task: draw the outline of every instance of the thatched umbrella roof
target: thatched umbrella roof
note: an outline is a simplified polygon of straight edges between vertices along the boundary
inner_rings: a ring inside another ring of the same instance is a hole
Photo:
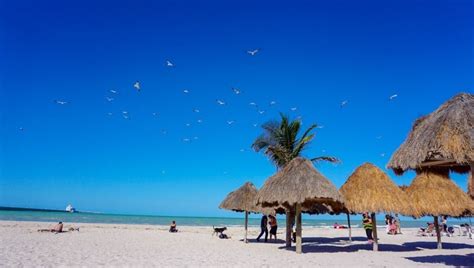
[[[468,172],[470,168],[469,164],[474,162],[474,95],[465,93],[462,93],[449,100],[432,113],[416,120],[408,137],[404,142],[392,156],[387,166],[395,171],[399,175],[409,169],[419,170],[434,169],[440,168],[462,173]]]
[[[219,208],[228,210],[232,210],[238,212],[242,212],[246,211],[251,212],[257,212],[257,207],[255,204],[255,197],[258,191],[254,184],[250,182],[246,182],[246,183],[236,190],[229,193],[225,199],[223,200],[219,206]]]
[[[411,205],[407,195],[394,183],[386,173],[376,166],[370,163],[365,163],[356,169],[341,188],[340,191],[345,199],[345,207],[352,213],[359,213],[370,212],[374,213],[385,212],[395,212],[407,215],[411,215],[416,214],[416,210]]]
[[[418,211],[418,215],[411,215],[414,216],[438,216],[443,215],[457,217],[469,214],[474,212],[474,201],[451,180],[448,177],[435,173],[424,172],[417,175],[409,187],[405,191],[408,196]]]
[[[278,213],[280,214],[285,212],[282,208],[276,208],[264,207],[256,205],[255,198],[258,191],[254,184],[250,182],[247,182],[235,191],[229,193],[219,206],[219,208],[239,212],[243,212],[262,213],[268,215]]]
[[[288,208],[292,208],[297,204],[301,204],[305,212],[316,212],[318,204],[324,204],[324,207],[341,207],[344,201],[343,197],[332,183],[314,168],[312,161],[299,157],[294,159],[281,170],[267,180],[256,196],[256,202],[265,207],[283,206]]]

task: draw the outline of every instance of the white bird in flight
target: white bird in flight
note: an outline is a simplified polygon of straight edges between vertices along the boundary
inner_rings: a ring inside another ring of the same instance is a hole
[[[249,105],[251,106],[255,106],[256,108],[257,104],[254,102],[250,102]]]
[[[398,97],[398,94],[394,94],[390,96],[389,99],[390,101],[393,100]]]
[[[270,106],[272,106],[276,104],[276,101],[270,101]]]
[[[341,108],[348,104],[348,100],[345,100],[341,102],[340,106]]]
[[[188,138],[183,138],[182,141],[185,142],[189,142],[192,140]]]
[[[257,127],[258,125],[259,124],[255,123],[251,125],[253,125],[253,127]]]
[[[232,88],[232,91],[235,92],[233,93],[237,95],[241,94],[241,90],[237,88]]]
[[[109,90],[109,92],[112,92],[110,93],[115,94],[119,93],[115,90]]]
[[[186,127],[190,127],[192,125],[190,123],[186,123],[185,125]]]
[[[230,120],[226,122],[228,123],[226,124],[231,125],[235,123],[235,121],[234,120]]]
[[[247,53],[252,56],[255,56],[259,51],[259,49],[255,49],[253,50],[248,50]]]
[[[174,63],[173,64],[170,60],[166,60],[166,66],[169,67],[174,67],[175,66]]]
[[[23,127],[19,127],[19,131],[24,131],[24,128]]]
[[[108,112],[107,114],[108,116],[112,116],[114,114],[112,112]]]
[[[115,99],[111,97],[106,97],[106,100],[109,102],[113,101]]]
[[[186,89],[184,89],[183,92],[184,94],[188,94],[190,91]]]
[[[217,99],[216,101],[218,105],[225,105],[226,104],[225,101]]]
[[[194,111],[192,112],[199,113],[200,113],[200,110],[196,108],[192,110]]]
[[[67,101],[59,100],[55,100],[55,103],[60,105],[64,105],[69,103]]]
[[[296,111],[297,109],[297,107],[293,107],[289,109],[292,111]]]
[[[266,112],[263,110],[259,110],[258,113],[260,114],[264,114]]]
[[[202,123],[204,121],[202,119],[198,119],[197,122],[198,123]]]
[[[138,81],[136,81],[133,86],[137,91],[140,91],[141,89],[140,82]]]

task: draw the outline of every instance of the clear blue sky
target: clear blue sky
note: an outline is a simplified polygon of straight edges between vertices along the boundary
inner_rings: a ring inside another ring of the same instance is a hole
[[[305,126],[314,123],[322,124],[311,147],[304,154],[308,156],[333,155],[344,161],[341,165],[320,164],[316,167],[339,187],[356,167],[367,161],[384,168],[390,156],[405,138],[415,118],[433,111],[442,103],[459,92],[473,92],[473,1],[288,1],[284,3],[252,1],[109,1],[20,1],[0,1],[0,205],[62,209],[70,202],[80,210],[121,213],[172,215],[237,216],[216,208],[226,194],[250,179],[259,187],[276,170],[265,157],[250,150],[251,143],[261,130],[251,125],[275,118],[279,112],[302,117]],[[414,174],[398,177],[389,173],[398,184],[409,184]],[[452,176],[461,188],[466,189],[466,176]],[[262,116],[247,103],[254,101],[265,111]],[[132,84],[138,79],[141,83],[141,92],[137,93]],[[260,48],[258,55],[251,56],[245,51]],[[231,87],[241,88],[242,94],[234,95]],[[223,99],[228,105],[217,106],[216,99]],[[128,111],[131,120],[122,118],[122,111]],[[171,60],[176,66],[166,67],[165,60]],[[387,101],[392,94],[399,94],[395,101]],[[69,101],[66,105],[55,104],[55,100]],[[342,110],[339,105],[344,100],[350,101]],[[108,102],[105,97],[114,97],[114,101]],[[182,142],[189,137],[193,142]],[[278,103],[269,107],[272,100]]]

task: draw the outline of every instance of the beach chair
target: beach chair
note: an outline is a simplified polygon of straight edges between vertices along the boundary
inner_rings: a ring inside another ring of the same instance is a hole
[[[418,232],[418,236],[433,236],[435,235],[434,226],[435,225],[428,225],[428,227],[426,228],[420,228],[420,230]]]

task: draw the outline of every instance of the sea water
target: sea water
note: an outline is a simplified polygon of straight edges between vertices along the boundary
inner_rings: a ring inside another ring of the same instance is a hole
[[[174,219],[179,225],[186,226],[242,226],[244,223],[244,213],[235,213],[241,216],[233,218],[227,217],[194,217],[172,216],[127,215],[98,213],[93,213],[79,212],[75,213],[44,211],[34,211],[24,210],[20,211],[12,210],[4,210],[0,209],[0,220],[9,221],[34,221],[47,222],[84,223],[124,224],[164,225],[169,225]],[[305,216],[302,223],[305,227],[324,228],[331,228],[335,222],[342,224],[347,225],[346,220],[341,220],[341,217],[332,219],[325,215],[320,215],[316,216]],[[433,218],[425,218],[420,220],[407,220],[401,219],[402,227],[421,227],[426,226],[427,221],[433,221]],[[350,217],[352,226],[356,228],[361,226],[361,215],[355,215]],[[260,226],[260,220],[256,215],[252,215],[253,217],[249,219],[249,226]],[[469,222],[469,219],[449,219],[448,224],[457,224],[465,222]],[[377,226],[384,226],[383,215],[378,218]],[[280,225],[284,226],[284,218],[280,218]]]

